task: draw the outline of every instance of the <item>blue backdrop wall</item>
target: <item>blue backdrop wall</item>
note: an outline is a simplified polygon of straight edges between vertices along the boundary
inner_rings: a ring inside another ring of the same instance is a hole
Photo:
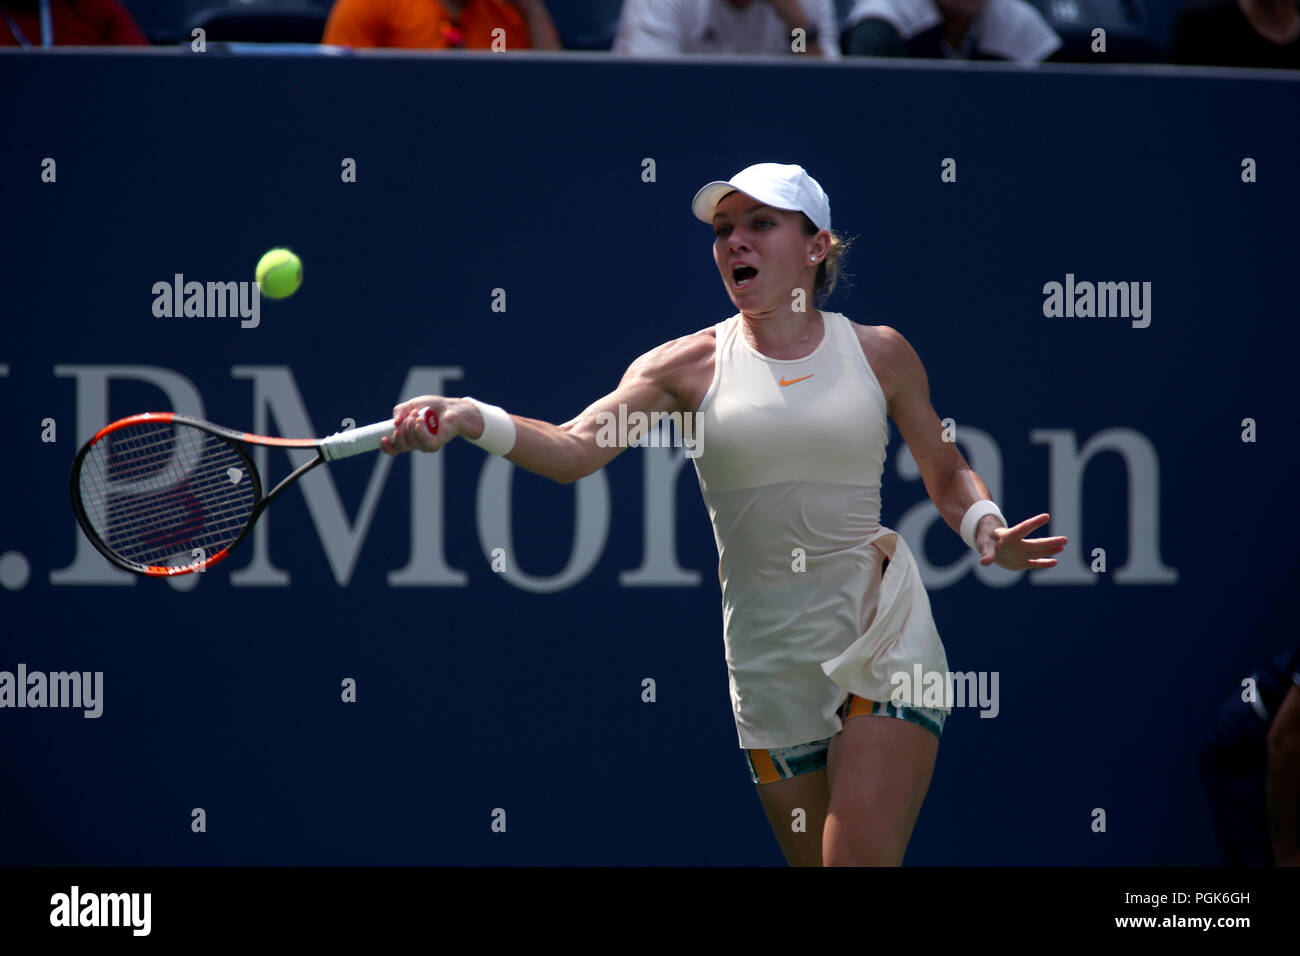
[[[639,353],[733,314],[711,258],[711,231],[687,209],[696,187],[758,161],[801,162],[829,191],[836,228],[855,238],[845,284],[825,307],[902,331],[926,363],[935,408],[1013,522],[1046,510],[1071,543],[1058,568],[1033,575],[981,568],[939,518],[895,429],[885,472],[883,523],[903,531],[920,562],[952,669],[998,674],[998,716],[955,711],[907,859],[914,864],[1199,864],[1219,861],[1195,757],[1220,701],[1295,635],[1294,411],[1297,80],[1279,75],[1207,71],[747,62],[627,63],[596,56],[263,57],[150,53],[0,55],[4,294],[0,299],[0,430],[6,447],[0,531],[0,670],[103,672],[102,712],[0,707],[0,862],[34,864],[775,864],[782,860],[742,764],[728,702],[714,544],[692,467],[677,449],[632,449],[580,484],[560,487],[457,442],[438,456],[357,459],[319,470],[272,508],[253,539],[212,571],[167,584],[114,573],[80,536],[68,504],[67,473],[78,445],[109,419],[172,406],[233,427],[307,436],[384,418],[399,399],[424,391],[473,395],[529,417],[562,422],[611,389]],[[155,283],[250,280],[259,254],[283,243],[302,255],[306,281],[292,299],[261,303],[259,319],[155,317]],[[1045,315],[1046,283],[1138,282],[1147,315],[1085,318]],[[262,459],[273,478],[287,473],[290,455],[277,450]],[[495,547],[507,553],[507,574],[489,566]]]

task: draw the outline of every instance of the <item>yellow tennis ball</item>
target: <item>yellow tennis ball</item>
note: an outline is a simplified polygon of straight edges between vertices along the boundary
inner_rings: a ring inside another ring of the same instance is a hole
[[[275,299],[285,298],[293,294],[302,282],[302,266],[300,258],[287,248],[274,248],[261,257],[257,265],[255,275],[263,295]]]

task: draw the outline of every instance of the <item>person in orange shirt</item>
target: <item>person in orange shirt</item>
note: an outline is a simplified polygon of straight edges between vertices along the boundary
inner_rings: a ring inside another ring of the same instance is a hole
[[[503,28],[505,49],[534,49],[557,50],[562,48],[558,33],[542,0],[337,0],[331,9],[322,40],[322,44],[355,47],[382,47],[416,49],[493,49],[494,29]]]

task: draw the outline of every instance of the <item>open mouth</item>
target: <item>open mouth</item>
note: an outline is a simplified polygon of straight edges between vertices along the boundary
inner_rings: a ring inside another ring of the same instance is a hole
[[[733,283],[738,290],[747,287],[755,278],[758,270],[749,266],[740,266],[733,269]]]

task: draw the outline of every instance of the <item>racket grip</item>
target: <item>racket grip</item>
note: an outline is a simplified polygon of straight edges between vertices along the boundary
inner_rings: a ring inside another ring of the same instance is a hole
[[[392,420],[389,419],[369,425],[336,433],[322,440],[318,446],[324,461],[331,461],[351,456],[379,450],[381,437],[392,437],[394,430]],[[423,411],[426,426],[432,435],[437,433],[438,421],[432,409],[427,407]]]

